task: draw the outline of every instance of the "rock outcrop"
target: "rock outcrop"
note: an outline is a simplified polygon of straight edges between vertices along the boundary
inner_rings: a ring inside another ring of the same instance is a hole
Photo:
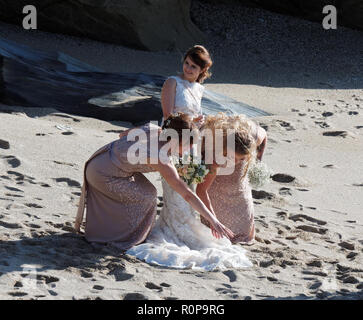
[[[324,15],[322,12],[324,6],[329,5],[334,5],[337,10],[338,25],[350,27],[356,29],[363,30],[363,0],[236,0],[239,2],[248,5],[252,5],[272,11],[301,17],[308,20],[320,22],[323,20]]]
[[[26,0],[0,0],[0,20],[6,22],[22,26],[22,21],[25,16],[22,12],[24,6],[31,3],[37,10],[37,28],[41,30],[90,38],[96,40],[118,44],[144,50],[156,51],[161,50],[185,50],[196,43],[202,42],[204,38],[203,33],[192,23],[189,12],[191,0],[66,0],[34,0],[30,2]]]

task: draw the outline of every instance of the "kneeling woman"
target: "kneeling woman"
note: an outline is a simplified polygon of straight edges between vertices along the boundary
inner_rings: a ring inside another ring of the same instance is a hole
[[[235,151],[233,172],[225,175],[218,174],[219,166],[215,163],[211,166],[211,170],[203,183],[198,185],[196,193],[204,202],[210,211],[216,215],[217,219],[230,228],[235,235],[231,240],[232,243],[242,243],[249,244],[253,242],[255,237],[254,214],[254,208],[251,188],[248,181],[247,171],[252,158],[256,156],[258,160],[262,159],[267,139],[265,130],[253,122],[242,115],[228,116],[222,114],[207,117],[204,129],[211,129],[213,133],[217,129],[222,129],[224,134],[230,129],[235,129]],[[222,153],[227,155],[227,148]],[[202,217],[202,222],[209,225]]]
[[[170,147],[164,145],[170,141],[171,148],[176,148],[180,155],[183,149],[182,140],[182,129],[194,129],[192,120],[186,114],[180,114],[169,117],[162,128],[150,123],[138,128],[144,132],[144,139],[139,139],[137,143],[139,150],[143,150],[146,160],[144,164],[136,163],[130,150],[135,147],[135,142],[129,141],[127,136],[132,133],[132,129],[115,141],[98,150],[85,164],[85,178],[75,225],[75,229],[79,232],[83,217],[84,208],[87,201],[87,210],[85,230],[85,236],[87,240],[92,242],[111,243],[124,250],[141,243],[145,240],[151,230],[156,216],[157,198],[157,192],[155,187],[142,173],[158,171],[169,185],[177,192],[198,212],[212,225],[218,237],[225,236],[229,238],[233,237],[233,233],[218,221],[194,192],[188,188],[178,175],[177,171],[166,153],[164,157],[160,155]],[[178,133],[179,139],[172,138],[164,142],[158,137],[167,129],[173,129]],[[152,141],[157,141],[155,150],[151,150]]]

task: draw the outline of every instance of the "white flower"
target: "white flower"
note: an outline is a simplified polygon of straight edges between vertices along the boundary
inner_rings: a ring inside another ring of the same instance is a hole
[[[250,185],[255,188],[260,188],[271,180],[272,171],[268,168],[266,164],[260,161],[256,161],[250,165],[248,172],[248,177]]]

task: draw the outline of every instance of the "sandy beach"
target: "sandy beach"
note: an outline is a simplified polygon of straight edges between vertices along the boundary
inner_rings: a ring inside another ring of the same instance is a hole
[[[196,2],[193,20],[208,37],[208,42],[203,44],[211,51],[214,62],[212,78],[206,81],[205,87],[268,112],[273,115],[253,119],[267,130],[268,142],[264,160],[275,174],[274,181],[253,192],[257,236],[254,244],[245,247],[254,266],[248,269],[207,272],[188,270],[175,270],[148,265],[107,246],[89,244],[72,229],[79,199],[84,163],[96,149],[117,138],[119,131],[132,126],[126,122],[110,122],[62,113],[52,109],[0,105],[0,299],[293,299],[363,299],[363,59],[363,32],[340,27],[336,30],[324,30],[320,24],[256,9],[243,8],[238,13],[227,8],[216,12],[214,6]],[[182,52],[146,52],[85,39],[37,31],[26,31],[16,26],[0,23],[0,36],[37,49],[60,51],[108,72],[142,72],[167,76],[180,71]],[[158,174],[147,174],[158,190],[159,210],[162,205],[162,192]],[[210,12],[203,19],[197,17],[198,9]]]

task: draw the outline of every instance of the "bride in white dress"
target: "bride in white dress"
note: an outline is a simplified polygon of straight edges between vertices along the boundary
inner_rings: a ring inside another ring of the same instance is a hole
[[[207,271],[216,269],[223,270],[233,268],[241,268],[253,266],[246,256],[246,250],[240,246],[234,245],[226,238],[216,238],[208,227],[201,223],[199,214],[177,193],[162,179],[164,205],[157,221],[146,242],[128,250],[127,253],[149,263],[172,268],[188,268]],[[172,113],[181,112],[189,114],[200,124],[203,120],[201,102],[204,88],[200,83],[209,75],[208,70],[212,63],[206,49],[201,46],[194,46],[184,55],[183,72],[180,76],[169,77],[164,84],[161,96],[164,120]],[[195,191],[195,186],[190,187]]]

